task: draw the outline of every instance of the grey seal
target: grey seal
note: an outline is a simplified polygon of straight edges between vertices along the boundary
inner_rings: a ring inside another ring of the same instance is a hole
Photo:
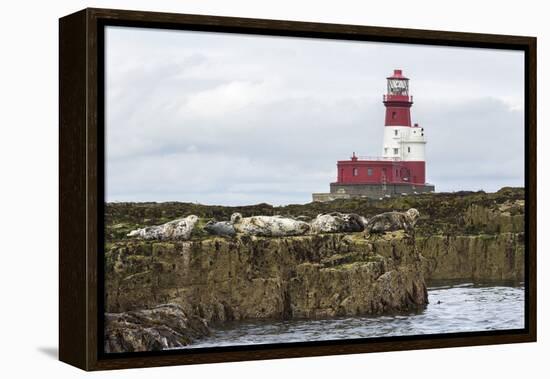
[[[416,222],[420,215],[417,209],[412,208],[405,212],[387,212],[374,216],[367,221],[366,230],[370,233],[382,233],[390,231],[403,230],[408,233],[413,232]]]
[[[231,217],[231,222],[238,233],[242,233],[246,235],[257,236],[269,236],[273,237],[286,236],[293,236],[302,235],[308,232],[310,228],[309,224],[305,222],[279,216],[255,216],[243,218],[240,213],[234,213]]]
[[[147,240],[188,240],[191,236],[191,234],[199,218],[193,214],[184,218],[174,220],[158,226],[151,226],[134,230],[127,234],[128,237],[135,237]]]
[[[336,212],[330,212],[332,213],[320,214],[311,222],[311,231],[316,234],[319,233],[330,233],[353,232],[360,232],[364,230],[365,226],[365,218],[359,215],[352,213],[348,214]]]
[[[215,220],[211,220],[202,228],[212,235],[225,236],[235,236],[236,232],[234,227],[232,223],[228,221],[223,221],[219,222]]]

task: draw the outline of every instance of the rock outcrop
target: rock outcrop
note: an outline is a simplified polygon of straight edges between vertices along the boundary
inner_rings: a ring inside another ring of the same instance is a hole
[[[105,353],[155,351],[182,347],[188,345],[194,340],[209,334],[209,329],[204,319],[194,316],[188,316],[179,305],[172,304],[165,304],[145,310],[140,310],[121,313],[106,313],[105,318]]]
[[[505,280],[524,281],[525,250],[523,190],[507,188],[492,194],[469,192],[450,194],[428,194],[376,201],[369,199],[353,199],[276,208],[265,204],[247,207],[211,207],[185,203],[107,204],[106,220],[105,272],[106,346],[107,351],[132,351],[162,349],[181,346],[209,332],[207,327],[229,320],[266,318],[279,319],[332,317],[402,312],[422,308],[427,302],[426,282],[432,280]],[[414,207],[420,211],[413,234],[409,229],[370,235],[362,232],[299,235],[279,237],[250,236],[242,233],[229,237],[212,236],[200,226],[201,221],[213,218],[227,220],[234,212],[241,212],[248,217],[259,214],[301,215],[303,219],[314,219],[317,214],[336,212],[357,213],[371,218],[387,211],[403,211]],[[165,223],[175,214],[197,214],[200,218],[188,240],[167,239],[151,240],[127,238],[128,231]]]
[[[525,202],[522,198],[517,200],[506,200],[500,203],[494,203],[490,205],[485,205],[473,203],[465,210],[462,220],[467,231],[473,231],[482,230],[485,234],[508,233],[520,233],[524,231],[524,225],[525,219],[524,215],[525,207]]]
[[[195,315],[209,322],[255,318],[315,318],[403,311],[423,306],[428,303],[420,256],[415,249],[414,241],[403,234],[390,235],[373,242],[365,239],[361,232],[353,235],[333,234],[275,238],[241,236],[234,239],[215,237],[195,242],[177,242],[125,241],[112,244],[106,253],[105,277],[106,292],[105,303],[107,312],[117,313],[150,308],[167,303],[179,304],[187,315]]]
[[[423,267],[424,275],[427,280],[456,280],[479,281],[511,281],[520,282],[524,280],[525,247],[523,233],[501,233],[497,234],[450,236],[434,236],[417,238],[418,249],[423,258]]]

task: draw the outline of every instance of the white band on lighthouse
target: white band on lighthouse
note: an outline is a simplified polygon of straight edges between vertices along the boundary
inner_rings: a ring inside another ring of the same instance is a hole
[[[423,128],[416,125],[412,127],[406,126],[388,126],[384,128],[384,135],[382,156],[385,158],[392,158],[407,161],[425,161],[425,147],[426,141]]]

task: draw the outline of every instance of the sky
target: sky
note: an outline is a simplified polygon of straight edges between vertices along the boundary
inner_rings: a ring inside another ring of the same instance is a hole
[[[493,192],[504,186],[524,186],[524,107],[523,52],[502,50],[345,41],[116,27],[106,27],[105,75],[106,201],[180,201],[214,205],[241,205],[263,203],[279,205],[311,202],[313,192],[329,192],[329,183],[336,180],[336,160],[349,159],[353,151],[362,156],[381,156],[385,110],[381,99],[386,89],[386,77],[399,68],[410,80],[410,93],[414,98],[411,121],[425,128],[427,181],[435,185],[437,191],[482,190]]]

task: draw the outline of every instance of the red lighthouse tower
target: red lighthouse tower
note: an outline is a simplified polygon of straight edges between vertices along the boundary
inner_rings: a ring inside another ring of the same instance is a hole
[[[337,162],[337,181],[330,184],[330,194],[313,194],[313,201],[325,201],[337,198],[364,197],[378,198],[395,195],[428,192],[434,192],[434,185],[426,183],[425,175],[426,169],[425,150],[426,140],[423,128],[411,122],[411,108],[413,104],[413,98],[409,93],[409,79],[403,75],[402,70],[396,69],[391,76],[387,77],[387,92],[383,96],[383,103],[386,109],[382,155],[374,157],[359,157],[354,152],[349,160],[341,160]]]
[[[394,74],[387,78],[387,94],[383,96],[383,102],[386,108],[385,126],[411,126],[411,120],[410,109],[413,103],[411,95],[410,97],[408,92],[409,84],[409,79],[402,75],[402,70],[394,70]]]

